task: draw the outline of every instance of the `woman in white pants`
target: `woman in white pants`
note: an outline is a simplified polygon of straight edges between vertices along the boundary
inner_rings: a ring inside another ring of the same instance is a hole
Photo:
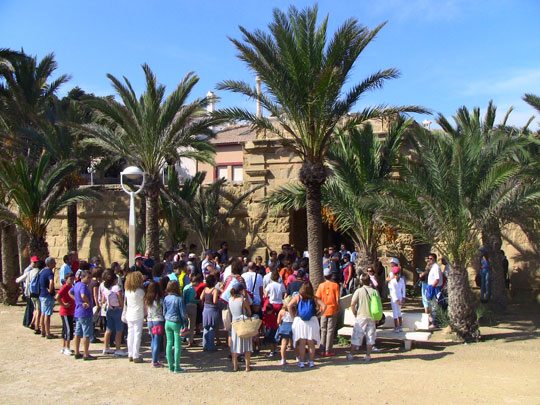
[[[142,288],[143,284],[143,274],[137,270],[128,274],[124,285],[125,289],[125,304],[126,308],[125,317],[128,327],[128,331],[127,340],[129,361],[132,361],[136,363],[142,363],[143,361],[139,353],[142,334],[142,330],[144,317],[144,297],[145,293]]]

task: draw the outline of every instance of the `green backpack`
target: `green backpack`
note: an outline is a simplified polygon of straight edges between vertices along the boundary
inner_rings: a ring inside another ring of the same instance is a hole
[[[383,313],[383,308],[382,301],[377,291],[375,289],[373,294],[369,294],[369,292],[366,288],[366,291],[370,300],[370,313],[372,317],[375,321],[379,321],[382,319]]]

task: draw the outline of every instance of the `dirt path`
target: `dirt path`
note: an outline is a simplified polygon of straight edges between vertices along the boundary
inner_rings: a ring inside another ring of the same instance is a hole
[[[522,310],[513,309],[503,322],[495,327],[482,327],[485,342],[465,345],[453,342],[441,332],[437,332],[429,343],[420,344],[411,351],[405,352],[393,342],[377,343],[383,350],[374,355],[371,364],[364,364],[360,359],[349,363],[345,358],[345,347],[336,347],[337,359],[316,358],[316,369],[301,370],[294,366],[291,352],[287,367],[279,367],[279,361],[260,356],[256,358],[253,371],[232,373],[226,350],[222,349],[217,353],[206,353],[198,349],[182,351],[182,364],[190,371],[185,374],[171,374],[165,369],[151,369],[148,346],[144,347],[145,364],[133,364],[124,359],[101,356],[102,344],[91,344],[91,352],[101,357],[95,362],[84,362],[60,354],[60,340],[47,340],[34,336],[32,331],[21,326],[23,307],[0,306],[0,397],[3,404],[37,403],[48,404],[60,401],[72,404],[145,404],[149,403],[216,404],[336,404],[349,403],[474,404],[493,403],[540,404],[540,312],[538,307]],[[60,334],[60,319],[56,312],[53,316],[53,333]]]

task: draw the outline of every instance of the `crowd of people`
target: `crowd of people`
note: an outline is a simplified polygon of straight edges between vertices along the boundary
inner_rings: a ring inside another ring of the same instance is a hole
[[[379,260],[363,274],[356,271],[354,263],[357,251],[349,252],[343,243],[340,250],[333,246],[325,249],[322,257],[324,280],[315,291],[309,277],[309,259],[306,251],[300,256],[293,246],[284,243],[281,253],[270,252],[268,261],[257,255],[254,261],[249,260],[249,251],[244,249],[238,257],[229,256],[227,243],[223,242],[217,251],[206,251],[202,261],[195,252],[196,245],[165,253],[162,261],[155,261],[148,253],[134,257],[134,266],[123,268],[117,261],[105,270],[97,256],[87,262],[78,260],[76,251],[65,255],[55,280],[56,260],[51,257],[41,260],[36,256],[17,282],[22,282],[27,306],[24,322],[36,334],[48,339],[58,338],[51,333],[50,322],[55,302],[62,321],[61,354],[89,361],[97,358],[88,351],[90,343],[103,343],[102,354],[128,358],[130,362],[142,363],[141,344],[145,322],[150,339],[151,365],[155,368],[165,367],[162,361],[165,356],[169,371],[179,373],[187,371],[181,365],[182,347],[202,346],[203,351],[214,352],[221,346],[228,346],[234,372],[244,363],[246,372],[252,370],[251,357],[261,355],[264,346],[267,357],[279,359],[281,365],[287,365],[288,351],[300,368],[314,367],[315,355],[334,357],[333,344],[336,334],[340,297],[352,293],[351,309],[356,317],[348,358],[352,361],[365,336],[366,342],[365,362],[370,360],[376,334],[375,322],[370,312],[370,301],[373,296],[387,295],[382,287],[387,286],[393,312],[396,332],[401,331],[402,319],[401,307],[406,301],[405,281],[397,258],[392,259],[392,270],[387,274]],[[433,252],[426,273],[420,276],[426,283],[422,289],[426,312],[432,313],[432,295],[442,288],[444,276]],[[240,322],[249,318],[262,319],[261,326],[252,337],[246,337],[237,331]],[[103,341],[95,336],[102,333]],[[127,351],[121,349],[125,341]]]

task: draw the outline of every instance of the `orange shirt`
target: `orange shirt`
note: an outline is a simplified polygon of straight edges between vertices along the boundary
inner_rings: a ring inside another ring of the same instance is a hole
[[[286,288],[288,285],[288,277],[293,274],[293,270],[286,267],[280,271],[280,275],[285,286]]]
[[[323,314],[323,316],[330,316],[334,315],[339,312],[339,308],[340,288],[339,284],[331,281],[326,281],[319,285],[315,296],[322,300],[326,304],[327,308]]]

